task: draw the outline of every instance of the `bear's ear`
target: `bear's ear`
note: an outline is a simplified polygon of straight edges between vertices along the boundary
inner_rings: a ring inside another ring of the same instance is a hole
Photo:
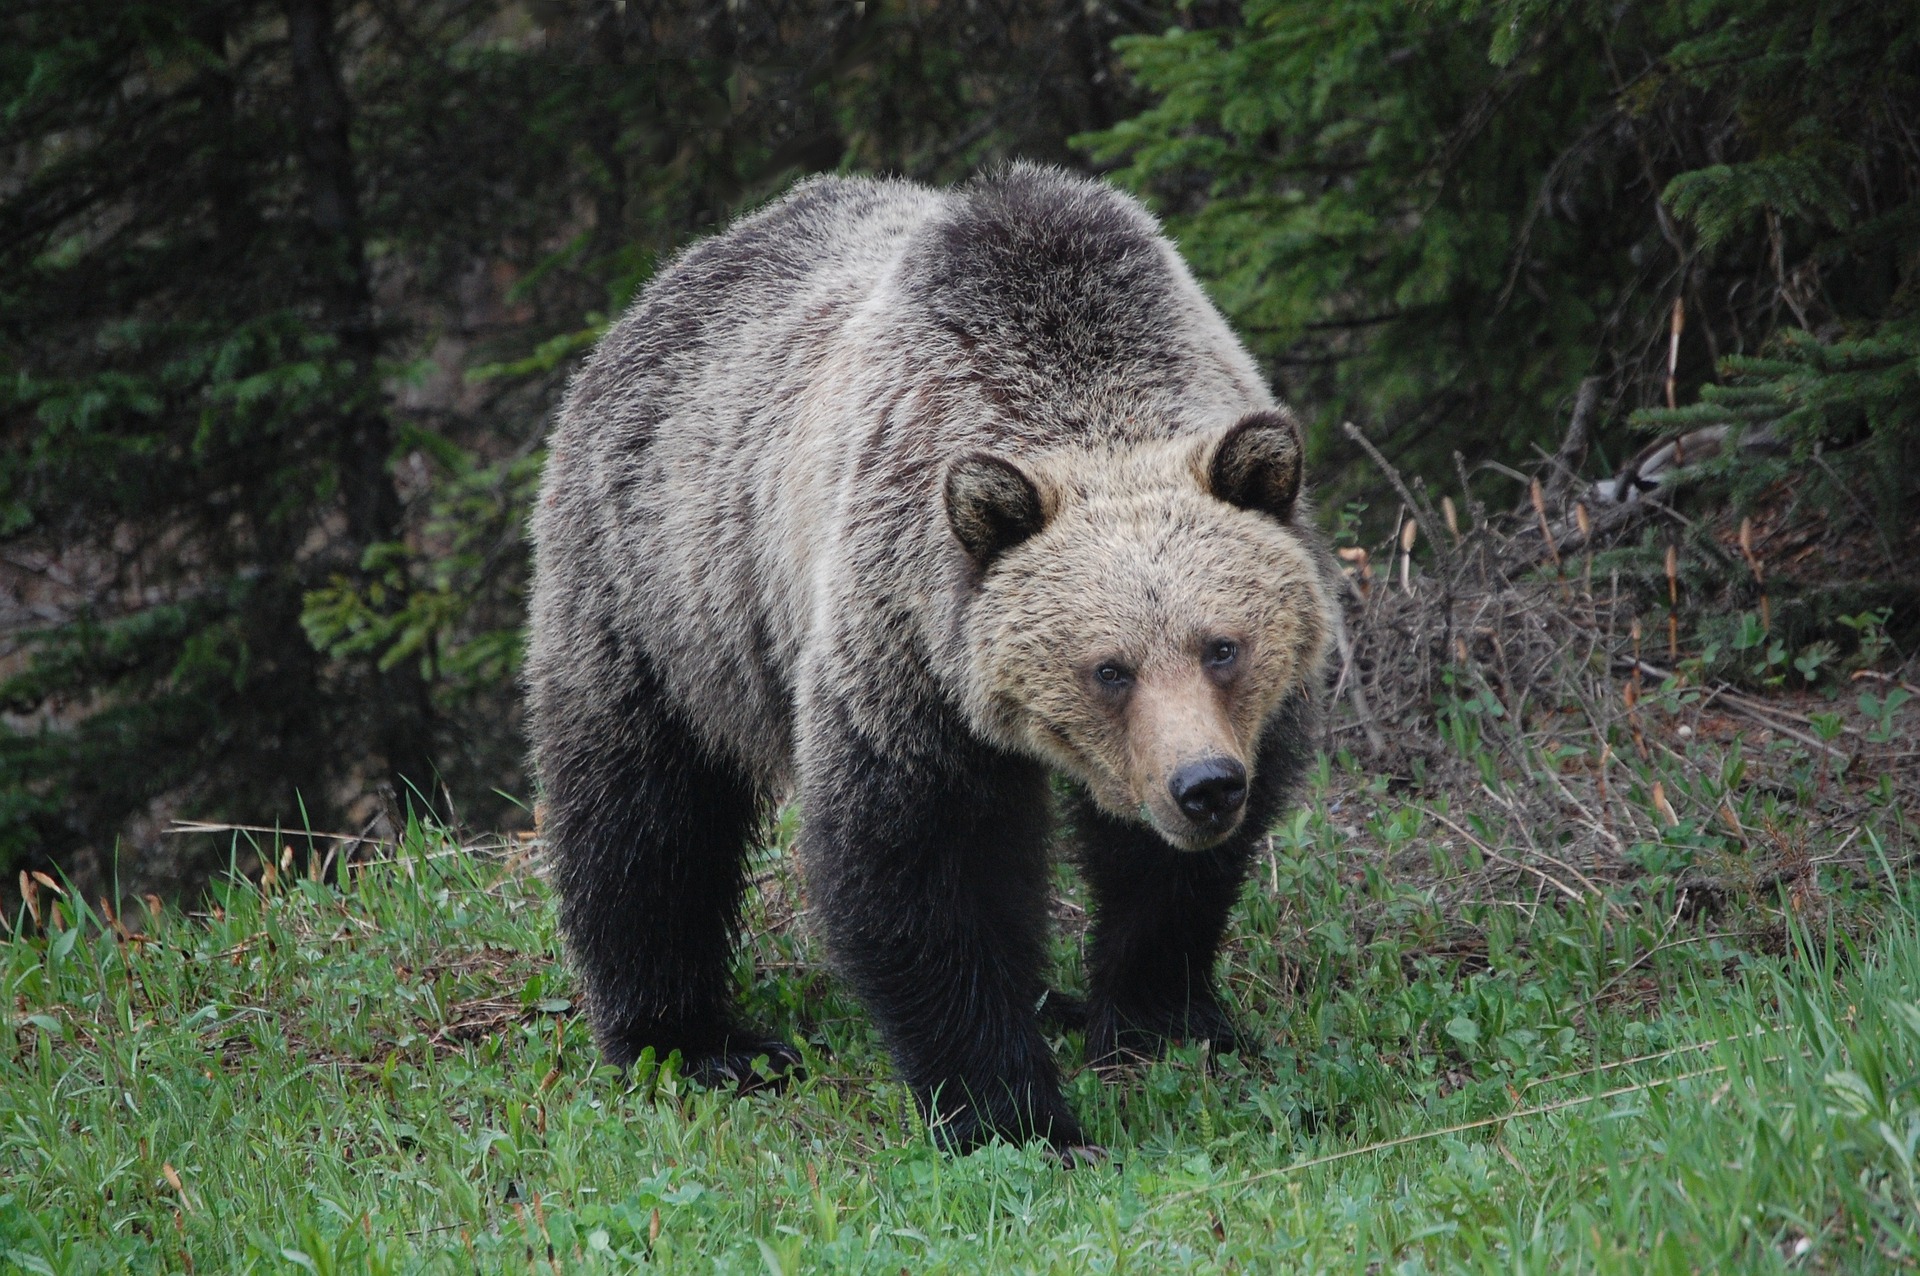
[[[1207,486],[1213,495],[1236,506],[1264,513],[1282,522],[1290,521],[1299,495],[1303,464],[1303,450],[1297,427],[1288,415],[1270,409],[1249,413],[1227,431],[1214,449],[1207,473]]]
[[[978,570],[983,570],[998,556],[1043,529],[1047,516],[1041,493],[1033,478],[1015,462],[986,453],[972,453],[956,459],[947,470],[944,485],[944,501],[950,526]]]

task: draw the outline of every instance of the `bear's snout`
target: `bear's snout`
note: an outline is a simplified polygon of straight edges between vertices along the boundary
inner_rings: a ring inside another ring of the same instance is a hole
[[[1207,826],[1217,826],[1239,811],[1247,797],[1247,771],[1242,763],[1230,757],[1218,756],[1186,764],[1177,769],[1169,781],[1169,791],[1179,809],[1194,822]]]

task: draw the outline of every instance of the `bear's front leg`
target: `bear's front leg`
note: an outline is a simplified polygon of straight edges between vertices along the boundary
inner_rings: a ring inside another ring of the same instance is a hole
[[[1041,767],[979,745],[959,721],[921,722],[916,737],[928,745],[908,757],[878,748],[849,725],[843,712],[833,709],[814,716],[802,760],[802,849],[810,894],[837,967],[878,1023],[895,1061],[941,1143],[962,1151],[996,1136],[1020,1143],[1038,1137],[1063,1150],[1082,1149],[1085,1137],[1060,1094],[1057,1070],[1035,1019],[1047,934],[1047,782]]]
[[[1073,812],[1078,838],[1078,860],[1092,899],[1092,925],[1088,941],[1087,1056],[1097,1064],[1158,1055],[1169,1042],[1208,1040],[1216,1052],[1233,1052],[1241,1045],[1238,1029],[1220,1001],[1211,977],[1228,916],[1248,871],[1251,836],[1238,835],[1221,846],[1202,852],[1178,851],[1144,827],[1115,820],[1084,801]]]
[[[1087,1049],[1096,1064],[1159,1055],[1170,1042],[1207,1040],[1218,1053],[1231,1053],[1244,1045],[1244,1037],[1220,999],[1212,976],[1231,910],[1246,879],[1256,847],[1282,811],[1310,752],[1307,742],[1313,702],[1302,692],[1289,699],[1263,733],[1244,818],[1238,830],[1218,846],[1199,852],[1176,849],[1143,824],[1115,819],[1082,796],[1073,809],[1078,861],[1092,897],[1092,924],[1088,941]]]

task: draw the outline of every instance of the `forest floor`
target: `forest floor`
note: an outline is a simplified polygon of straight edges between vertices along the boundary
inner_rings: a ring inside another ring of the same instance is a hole
[[[780,1094],[744,1097],[689,1088],[668,1069],[599,1067],[564,968],[535,843],[465,845],[442,828],[419,826],[343,875],[237,870],[202,913],[161,908],[132,925],[38,883],[0,952],[7,1030],[0,1038],[0,1269],[39,1273],[677,1270],[767,1273],[1169,1270],[1628,1272],[1908,1270],[1920,1264],[1920,900],[1903,870],[1914,841],[1892,779],[1759,730],[1719,746],[1700,728],[1679,747],[1614,761],[1615,814],[1631,868],[1602,875],[1498,824],[1506,805],[1331,755],[1299,810],[1276,831],[1235,922],[1224,982],[1261,1049],[1209,1060],[1197,1048],[1109,1077],[1084,1067],[1076,1035],[1057,1041],[1072,1099],[1112,1161],[1068,1171],[1042,1148],[995,1145],[960,1159],[936,1152],[866,1019],[826,973],[801,924],[786,816],[764,852],[739,978],[754,1017],[807,1046],[809,1076]],[[1675,740],[1704,710],[1679,686],[1649,690],[1636,709],[1647,736]],[[1058,960],[1071,987],[1079,962],[1077,885],[1062,867]],[[1463,735],[1463,764],[1508,787],[1493,745]],[[1822,817],[1836,792],[1855,795],[1844,822]],[[236,836],[235,869],[259,862]]]

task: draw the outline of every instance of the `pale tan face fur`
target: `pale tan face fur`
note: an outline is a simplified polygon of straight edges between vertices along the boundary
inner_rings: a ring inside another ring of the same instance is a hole
[[[1268,514],[1231,505],[1205,490],[1213,440],[1183,440],[1090,459],[1085,452],[1024,464],[1047,512],[1043,528],[990,562],[970,606],[976,712],[1000,739],[1080,780],[1103,810],[1147,823],[1178,849],[1203,850],[1234,832],[1244,808],[1218,821],[1199,821],[1182,812],[1169,783],[1182,766],[1213,760],[1238,761],[1252,778],[1258,736],[1283,698],[1319,669],[1329,637],[1328,600],[1311,550],[1289,526]]]

